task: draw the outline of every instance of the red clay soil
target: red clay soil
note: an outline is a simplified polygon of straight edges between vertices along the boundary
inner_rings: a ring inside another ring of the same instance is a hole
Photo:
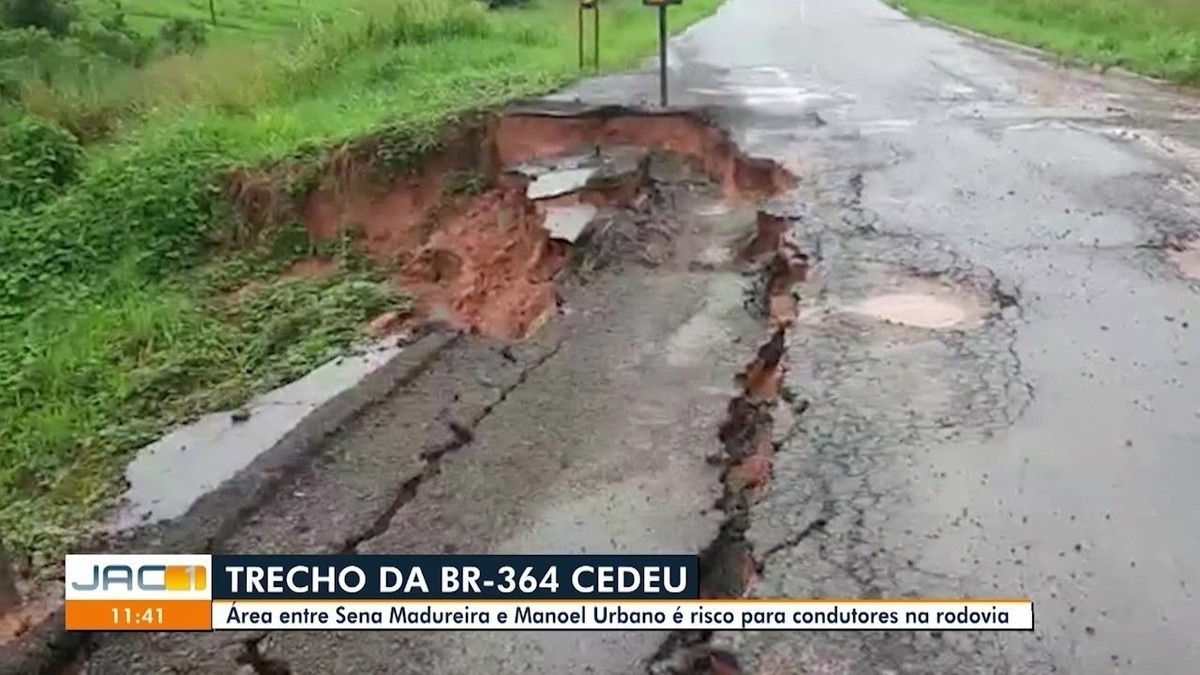
[[[724,490],[723,506],[727,512],[736,512],[740,505],[755,502],[769,489],[776,452],[773,409],[780,403],[785,367],[787,332],[797,318],[797,304],[792,294],[793,285],[805,281],[808,271],[808,260],[794,240],[786,234],[786,223],[773,217],[760,218],[755,238],[742,253],[743,260],[754,259],[771,252],[771,257],[766,267],[766,290],[772,336],[758,348],[754,358],[735,379],[740,392],[731,400],[718,434],[726,454],[722,483]],[[758,579],[758,567],[751,550],[736,552],[740,562],[735,595],[748,595]]]
[[[522,338],[544,323],[557,304],[551,280],[566,261],[565,251],[540,228],[542,216],[524,197],[524,182],[506,180],[500,187],[475,196],[451,195],[447,179],[456,171],[469,171],[491,184],[497,183],[490,159],[491,136],[475,130],[458,135],[419,170],[382,188],[366,178],[355,178],[353,169],[340,172],[352,178],[328,180],[306,200],[300,215],[310,238],[316,242],[331,242],[353,227],[357,244],[372,261],[393,272],[395,281],[417,296],[418,319],[439,315],[466,329],[496,337]]]
[[[758,211],[756,219],[756,229],[752,240],[743,249],[740,253],[740,258],[745,261],[754,261],[767,254],[775,253],[782,244],[784,235],[788,232],[791,225],[789,220],[781,216],[771,214],[764,211]]]
[[[336,240],[348,228],[356,228],[367,251],[410,251],[418,249],[427,235],[422,228],[430,213],[442,200],[444,178],[448,172],[443,158],[438,157],[420,173],[404,177],[384,190],[367,180],[351,180],[347,183],[337,182],[314,192],[306,201],[301,216],[310,238],[317,242]]]
[[[692,115],[676,113],[672,114],[631,114],[608,118],[598,117],[574,118],[534,115],[508,115],[499,119],[496,135],[497,157],[505,165],[523,162],[540,157],[574,153],[596,146],[633,146],[680,154],[691,160],[695,167],[720,184],[728,199],[775,194],[794,187],[796,178],[773,161],[746,157],[723,130]]]
[[[557,307],[557,295],[551,279],[566,265],[566,245],[552,241],[541,225],[544,215],[524,197],[523,189],[492,190],[477,198],[460,201],[442,214],[436,229],[420,248],[415,256],[396,276],[397,281],[416,294],[427,311],[437,307],[449,308],[456,320],[486,335],[516,338],[525,337],[541,326]]]
[[[767,285],[769,321],[772,329],[787,328],[795,322],[799,314],[799,305],[792,291],[795,285],[806,280],[809,271],[808,258],[800,249],[798,244],[788,237],[783,236],[777,250],[768,266],[768,281]]]
[[[547,206],[584,202],[600,206],[627,206],[641,197],[645,176],[531,205],[524,195],[526,181],[497,169],[526,161],[584,151],[598,146],[623,145],[682,154],[697,168],[722,185],[728,199],[777,193],[794,185],[794,177],[773,162],[744,157],[723,131],[687,114],[650,115],[626,114],[608,118],[569,118],[528,115],[501,116],[467,129],[450,130],[442,150],[420,169],[381,187],[356,166],[352,153],[340,153],[326,167],[321,185],[304,200],[298,214],[313,242],[332,242],[352,228],[356,243],[375,263],[394,271],[394,279],[417,296],[419,318],[441,315],[462,327],[494,337],[523,338],[535,330],[555,311],[558,299],[551,279],[566,265],[567,245],[552,240],[540,226]],[[240,173],[232,184],[236,202],[249,222],[261,224],[280,220],[283,207],[269,189],[273,180]],[[474,196],[449,194],[446,178],[456,171],[470,171],[492,188]],[[292,274],[321,274],[327,270],[319,262],[305,261],[292,270]]]

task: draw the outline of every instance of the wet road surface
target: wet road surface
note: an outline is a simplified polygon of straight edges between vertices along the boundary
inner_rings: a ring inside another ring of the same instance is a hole
[[[1200,605],[1194,599],[1200,547],[1193,479],[1200,467],[1200,345],[1197,288],[1166,261],[1159,245],[1197,231],[1187,129],[1195,130],[1194,105],[1133,83],[1084,79],[919,23],[868,0],[747,1],[731,3],[677,46],[685,87],[702,100],[742,99],[744,145],[750,153],[781,157],[804,167],[813,221],[802,229],[821,262],[805,300],[816,308],[834,308],[883,292],[899,277],[931,276],[984,299],[994,311],[982,327],[933,331],[862,321],[833,312],[802,325],[791,346],[789,384],[813,402],[797,438],[777,462],[774,488],[753,516],[756,550],[767,550],[822,518],[826,526],[767,559],[760,596],[1030,596],[1036,601],[1036,635],[807,634],[720,635],[716,641],[749,658],[752,673],[1160,673],[1189,671],[1199,656]]]
[[[810,406],[789,433],[769,492],[751,513],[750,541],[765,557],[756,595],[785,597],[1030,596],[1036,603],[1035,634],[806,633],[720,634],[712,639],[758,674],[1191,673],[1199,656],[1200,520],[1195,478],[1200,475],[1200,286],[1172,267],[1164,248],[1200,230],[1189,133],[1196,133],[1196,105],[1144,84],[1072,74],[987,44],[917,23],[873,0],[733,0],[671,46],[673,104],[715,106],[746,152],[778,160],[802,178],[794,199],[798,233],[817,266],[801,291],[805,318],[790,338],[787,386]],[[740,307],[740,278],[675,270],[611,278],[568,300],[578,312],[521,347],[514,362],[478,341],[465,341],[416,388],[399,393],[334,442],[317,469],[267,507],[225,548],[242,552],[317,552],[347,545],[364,552],[692,551],[713,537],[716,471],[704,465],[732,376],[762,330]],[[259,647],[297,673],[638,673],[664,636],[645,634],[348,635],[291,633],[270,636]],[[233,637],[221,636],[124,637],[105,642],[88,666],[92,673],[234,672]],[[473,442],[442,460],[441,471],[398,511],[388,511],[423,446],[446,429],[423,422],[445,408],[472,422]],[[655,97],[657,84],[649,72],[592,80],[563,95],[599,102]]]

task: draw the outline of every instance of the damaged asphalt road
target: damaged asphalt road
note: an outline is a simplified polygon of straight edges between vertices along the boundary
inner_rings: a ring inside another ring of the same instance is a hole
[[[672,45],[674,103],[718,108],[745,153],[776,160],[800,178],[800,187],[775,205],[815,268],[800,291],[799,322],[788,332],[772,479],[750,506],[743,535],[758,567],[748,591],[762,597],[1033,597],[1037,628],[1033,634],[813,633],[719,633],[702,637],[757,675],[1188,673],[1199,658],[1200,606],[1193,597],[1200,544],[1194,476],[1200,474],[1200,350],[1197,281],[1183,275],[1166,249],[1200,233],[1188,125],[1196,105],[1141,83],[1083,77],[909,19],[873,0],[734,0]],[[237,552],[700,552],[718,535],[721,472],[705,460],[722,447],[717,434],[738,374],[768,332],[761,317],[745,309],[749,280],[719,266],[634,267],[565,291],[567,313],[509,351],[481,338],[461,338],[423,376],[369,411],[221,547]],[[106,637],[88,663],[88,673],[230,672],[353,673],[626,673],[670,667],[669,636],[646,633],[469,634],[275,633]],[[605,104],[653,97],[657,84],[650,72],[592,80],[561,96]]]
[[[1199,656],[1200,607],[1193,596],[1200,551],[1192,477],[1200,470],[1200,339],[1196,337],[1199,288],[1163,248],[1197,235],[1194,151],[1182,120],[1194,119],[1196,104],[1140,83],[1082,77],[912,20],[872,0],[733,1],[677,44],[679,89],[697,103],[725,105],[744,151],[796,166],[809,219],[796,225],[817,270],[801,291],[803,319],[790,338],[787,386],[811,405],[776,461],[772,488],[753,509],[748,537],[763,567],[755,594],[766,597],[1033,597],[1037,628],[1035,634],[807,633],[717,633],[713,646],[737,655],[745,672],[762,674],[1161,673],[1190,671]],[[926,306],[896,303],[892,317],[934,328],[879,321],[880,297],[925,296]],[[604,95],[594,83],[582,95]]]
[[[746,356],[766,328],[743,308],[746,277],[732,267],[730,252],[756,221],[753,204],[726,206],[717,198],[683,187],[654,197],[672,203],[680,223],[663,227],[678,253],[655,265],[635,264],[590,274],[563,285],[566,311],[525,341],[505,342],[477,336],[460,336],[415,378],[372,407],[322,448],[311,464],[218,546],[219,550],[267,553],[662,552],[699,551],[715,538],[721,521],[718,501],[720,471],[705,460],[714,448],[712,420],[719,419]],[[193,672],[387,673],[574,672],[584,662],[597,674],[635,672],[668,636],[654,633],[360,633],[282,633],[141,635],[106,637],[87,661],[88,673]],[[581,253],[608,256],[638,242],[614,236]],[[612,236],[628,224],[613,223],[604,231]]]

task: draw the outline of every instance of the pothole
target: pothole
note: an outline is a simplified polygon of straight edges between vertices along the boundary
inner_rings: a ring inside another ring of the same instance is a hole
[[[1188,242],[1181,247],[1170,249],[1167,254],[1167,258],[1177,269],[1181,275],[1188,279],[1200,281],[1200,237]]]
[[[967,319],[967,313],[965,309],[945,300],[933,296],[911,293],[898,293],[878,296],[866,300],[850,308],[852,312],[895,323],[933,329],[944,329],[953,327],[962,323]]]
[[[943,330],[968,328],[980,325],[986,313],[985,304],[972,293],[937,284],[912,280],[903,283],[891,291],[874,295],[844,308],[845,312],[884,322],[932,330]]]

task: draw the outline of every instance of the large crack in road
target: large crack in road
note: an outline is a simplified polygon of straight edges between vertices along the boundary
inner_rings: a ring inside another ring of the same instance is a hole
[[[890,273],[925,282],[939,278],[949,287],[985,288],[978,271],[962,272],[956,259],[939,247],[925,252],[926,261],[911,253],[923,249],[917,240],[878,233],[874,225],[879,219],[861,207],[862,173],[853,173],[841,194],[827,190],[815,206],[836,209],[833,229],[795,203],[749,211],[748,218],[727,207],[698,209],[686,203],[698,184],[689,178],[676,187],[656,183],[648,200],[625,195],[621,203],[650,204],[659,214],[634,223],[665,222],[655,233],[663,235],[671,249],[647,260],[644,234],[626,235],[619,220],[583,241],[584,251],[605,251],[598,276],[585,280],[587,292],[564,290],[565,306],[583,317],[573,328],[567,320],[555,321],[526,342],[505,346],[474,340],[450,346],[432,367],[361,419],[356,427],[334,441],[313,466],[218,549],[263,552],[455,552],[467,549],[460,529],[482,531],[467,524],[491,506],[460,499],[446,488],[445,462],[473,449],[479,454],[449,466],[474,475],[467,483],[448,478],[469,492],[491,482],[490,490],[524,489],[520,477],[489,474],[485,466],[527,467],[528,459],[510,453],[523,444],[512,439],[539,435],[537,418],[512,421],[514,400],[527,395],[544,401],[546,392],[574,380],[568,373],[588,369],[591,378],[613,365],[578,355],[580,344],[586,352],[597,315],[626,315],[616,325],[638,336],[616,342],[636,352],[656,343],[683,342],[678,353],[665,352],[666,362],[687,360],[689,329],[718,300],[727,325],[730,310],[745,312],[740,333],[747,337],[766,331],[749,361],[732,372],[736,393],[722,408],[716,396],[706,395],[710,413],[692,424],[702,437],[713,438],[721,452],[702,459],[722,469],[715,477],[692,468],[682,473],[690,481],[712,481],[721,487],[709,498],[683,500],[701,513],[713,502],[722,515],[706,545],[693,538],[701,558],[701,590],[707,598],[742,597],[756,593],[777,559],[784,559],[820,536],[828,539],[830,524],[851,514],[860,529],[883,499],[867,490],[868,504],[855,494],[843,494],[819,464],[815,472],[819,488],[808,496],[821,506],[802,526],[775,541],[757,534],[754,512],[769,505],[777,457],[792,444],[814,442],[813,433],[835,416],[850,428],[866,429],[865,419],[850,420],[843,409],[833,413],[828,400],[842,400],[842,394],[822,390],[823,370],[857,363],[848,346],[858,339],[836,333],[840,346],[822,345],[811,353],[843,357],[819,366],[802,361],[817,384],[786,377],[790,350],[813,338],[811,326],[798,325],[804,299],[795,290],[809,282],[810,257],[803,250],[821,251],[826,269],[808,304],[821,310],[818,321],[836,325],[838,307],[825,307],[834,287],[847,298],[862,294]],[[110,644],[91,660],[98,673],[146,657],[168,663],[194,662],[199,652],[227,654],[247,672],[278,674],[304,671],[318,661],[343,670],[347,663],[392,659],[397,649],[361,639],[317,649],[293,635],[257,632],[222,640],[226,647],[210,651],[169,637],[145,640],[140,644]],[[649,642],[629,649],[615,668],[611,656],[592,665],[601,670],[648,667],[652,673],[741,673],[736,649],[726,648],[715,631],[666,635],[651,652]],[[692,296],[679,318],[651,328],[660,338],[645,335],[653,307],[616,305],[613,299],[630,285],[603,271],[624,253],[653,269],[640,283],[649,291],[656,283],[655,268],[686,269],[687,284],[668,284],[666,297]],[[474,673],[480,659],[493,658],[491,647],[447,666],[445,648],[431,647],[446,640],[416,637],[405,641],[405,657],[426,654],[401,670]],[[866,536],[854,536],[855,561],[830,556],[823,541],[817,557],[856,582],[856,595],[876,597],[886,589],[860,567],[874,559]],[[698,210],[716,214],[726,232],[715,237],[711,226],[689,237],[670,223],[696,217]],[[372,467],[359,466],[361,449],[401,437],[410,446],[402,456],[372,458]],[[670,367],[655,378],[615,387],[624,397],[633,385],[643,390],[672,390]],[[825,462],[850,477],[863,456],[845,457],[832,452]],[[711,287],[697,295],[694,280],[733,274],[715,298]],[[573,392],[547,407],[550,414],[565,401],[588,408],[596,392]],[[548,659],[534,639],[540,657],[523,657],[559,666],[578,663],[579,656],[558,654]],[[708,318],[706,340],[725,340],[727,327]],[[799,415],[815,409],[824,417],[813,429],[801,429]],[[987,301],[1002,309],[1016,305],[1013,296],[997,290]],[[746,340],[739,338],[719,348],[733,362]],[[395,462],[408,478],[377,482]],[[483,536],[485,550],[505,550],[504,540]],[[630,469],[620,457],[609,458],[611,469],[623,474]],[[730,175],[730,160],[722,159],[710,173]],[[488,456],[497,442],[510,455],[508,460]],[[963,346],[950,341],[954,358],[964,358]],[[760,163],[747,163],[762,175],[775,175]],[[697,374],[693,369],[681,382],[694,387]],[[584,434],[565,434],[564,443],[577,443]],[[708,368],[701,378],[717,384],[716,373]],[[498,416],[508,431],[488,429]],[[794,495],[795,484],[789,477],[784,495]],[[721,140],[716,142],[724,158],[732,155]],[[664,544],[660,532],[643,541]],[[527,511],[524,497],[509,503]],[[611,355],[613,342],[596,352]],[[727,249],[725,256],[713,255],[714,247]],[[942,418],[940,428],[956,426]],[[412,523],[432,519],[424,528]],[[635,354],[630,363],[645,362]]]
[[[423,482],[440,473],[442,459],[448,454],[462,449],[474,440],[475,430],[497,406],[503,403],[511,392],[525,383],[530,374],[558,353],[562,342],[556,342],[521,368],[513,381],[494,391],[494,398],[464,423],[452,420],[444,422],[451,438],[421,453],[424,466],[418,473],[404,482],[382,512],[377,516],[365,530],[351,535],[333,552],[345,554],[356,553],[361,545],[381,535],[389,528],[399,510],[415,498]],[[509,350],[501,348],[501,355],[507,360],[516,361]]]
[[[574,113],[550,106],[550,111],[521,110],[492,124],[498,155],[517,170],[501,174],[499,191],[536,193],[549,219],[557,208],[593,207],[596,215],[569,252],[570,272],[558,276],[554,316],[508,323],[474,302],[475,293],[455,280],[481,270],[477,279],[501,279],[507,299],[530,290],[470,247],[453,265],[443,251],[426,256],[442,289],[429,289],[427,299],[454,297],[452,317],[492,336],[525,326],[542,326],[520,342],[464,335],[443,349],[419,375],[364,412],[225,538],[214,541],[213,550],[263,553],[648,552],[704,552],[706,593],[720,596],[724,584],[744,589],[754,562],[725,578],[716,571],[731,558],[731,542],[748,523],[737,516],[768,483],[775,442],[772,408],[783,398],[784,334],[797,315],[791,286],[804,278],[809,261],[775,217],[759,212],[755,202],[795,183],[787,172],[772,162],[744,157],[724,132],[690,113],[648,114],[621,108]],[[641,668],[666,635],[543,634],[483,636],[420,633],[392,636],[247,631],[240,634],[205,636],[123,636],[104,639],[89,661],[89,672],[143,672],[162,668],[225,673],[232,666],[256,673],[353,672],[475,673],[499,658],[505,671],[564,672],[587,662],[595,672],[627,673]],[[595,160],[606,176],[560,192],[547,184]],[[568,153],[600,139],[600,150],[578,160]],[[723,446],[718,469],[707,454]],[[740,393],[727,399],[730,382]]]
[[[706,597],[889,597],[907,575],[943,582],[953,578],[913,558],[895,562],[870,531],[895,495],[876,484],[888,481],[887,456],[899,448],[952,438],[959,442],[1000,432],[1016,421],[1032,399],[1032,386],[1022,378],[1013,338],[1021,310],[1018,291],[1000,282],[988,269],[972,266],[943,243],[879,229],[888,219],[861,205],[865,178],[861,169],[812,175],[800,192],[803,216],[789,218],[760,214],[758,235],[748,249],[761,251],[766,240],[787,251],[821,251],[813,260],[819,274],[810,281],[806,255],[800,275],[778,254],[763,266],[753,313],[776,329],[737,379],[743,392],[731,401],[717,438],[733,468],[723,474],[725,521],[719,536],[701,558]],[[843,656],[796,655],[795,644],[809,641],[785,636],[698,631],[671,635],[651,662],[650,673],[731,675],[849,667]],[[979,665],[998,655],[996,643],[983,638],[962,648],[939,647],[959,665]],[[794,565],[798,557],[812,573],[780,586],[780,569]],[[915,639],[882,633],[879,654]],[[891,313],[864,300],[905,298]],[[945,306],[957,310],[932,322],[928,309]],[[779,408],[790,412],[784,430],[773,429]],[[821,580],[838,578],[846,584],[823,590]],[[786,658],[766,646],[789,644]],[[949,382],[936,364],[952,364]],[[769,476],[783,488],[764,490]],[[968,513],[952,526],[970,526]]]
[[[813,217],[800,229],[806,249],[822,251],[816,281],[804,285],[806,320],[788,335],[792,367],[785,383],[805,405],[804,423],[782,444],[776,479],[788,489],[770,492],[752,511],[747,537],[760,552],[759,597],[889,597],[943,587],[957,579],[939,556],[901,556],[884,546],[883,528],[914,533],[918,527],[889,522],[916,479],[936,490],[949,471],[932,464],[927,475],[909,479],[905,466],[924,465],[919,449],[940,443],[965,444],[1003,432],[1020,417],[1033,398],[1015,350],[1015,325],[1022,317],[1018,291],[1000,282],[988,269],[972,265],[945,243],[887,229],[889,219],[862,206],[864,174],[851,166],[847,171],[825,173],[803,191]],[[931,672],[959,672],[1007,659],[1001,640],[932,634],[870,633],[867,639],[828,633],[794,635],[718,633],[709,636],[710,652],[742,655],[737,670],[718,659],[705,673],[864,672],[868,668],[901,668],[919,662]],[[900,304],[884,318],[874,314],[882,306],[864,300],[896,297],[957,308],[944,328],[924,307]],[[969,512],[949,527],[975,527]],[[979,561],[955,551],[956,566]],[[998,583],[988,590],[1004,593]]]
[[[735,377],[739,393],[731,399],[716,434],[722,451],[710,459],[723,467],[719,507],[726,516],[715,539],[700,553],[700,588],[702,598],[740,598],[748,595],[761,572],[768,552],[756,553],[747,538],[751,508],[769,486],[775,458],[781,443],[775,412],[783,397],[782,384],[786,367],[788,332],[798,318],[799,305],[793,288],[807,278],[810,258],[802,252],[793,237],[794,222],[759,210],[754,235],[738,256],[743,261],[765,260],[754,274],[760,281],[749,286],[753,306],[771,328],[770,337],[758,347],[753,359]],[[648,670],[653,673],[699,674],[736,663],[735,656],[709,648],[713,631],[688,631],[669,634],[650,660]],[[783,430],[783,436],[791,432],[794,424]]]
[[[509,158],[532,159],[590,140],[655,147],[657,158],[637,169],[661,178],[688,162],[663,161],[662,152],[691,157],[703,180],[659,181],[645,198],[617,187],[561,207],[621,204],[624,215],[605,214],[571,257],[535,257],[540,272],[573,262],[579,275],[550,294],[545,276],[517,284],[513,316],[486,314],[462,272],[481,261],[429,252],[408,269],[488,335],[533,334],[504,348],[479,336],[463,337],[423,373],[345,429],[218,547],[257,553],[376,552],[702,552],[706,597],[925,597],[1032,596],[1038,605],[1036,634],[845,631],[648,633],[296,633],[106,638],[88,666],[94,673],[226,672],[237,662],[254,671],[471,675],[485,672],[757,674],[1182,673],[1200,654],[1192,636],[1200,622],[1186,573],[1200,557],[1191,521],[1197,414],[1183,387],[1197,376],[1192,259],[1197,203],[1188,152],[1164,153],[1147,143],[1178,101],[1153,87],[1081,79],[917,24],[869,0],[737,0],[678,43],[677,97],[706,114],[620,115],[603,106],[573,120],[571,98],[620,104],[656,85],[640,73],[593,80],[509,122]],[[783,166],[803,178],[784,203],[748,206],[735,198],[747,175],[778,188]],[[1102,112],[1115,99],[1134,112],[1114,118]],[[483,276],[514,280],[504,266]]]
[[[543,352],[536,355],[530,362],[523,364],[514,380],[493,391],[495,397],[465,421],[444,421],[450,438],[421,453],[424,464],[420,471],[400,484],[384,509],[361,531],[349,535],[342,543],[330,546],[326,553],[355,554],[362,545],[386,532],[401,509],[418,495],[422,483],[438,475],[444,457],[463,448],[474,440],[474,430],[507,398],[510,393],[525,382],[530,374],[558,353],[561,342],[554,342]],[[262,644],[272,636],[269,630],[241,638],[242,650],[234,650],[233,657],[236,664],[258,675],[291,675],[292,668],[286,659],[268,657]],[[500,354],[507,361],[517,364],[517,358],[508,347],[500,347]]]

